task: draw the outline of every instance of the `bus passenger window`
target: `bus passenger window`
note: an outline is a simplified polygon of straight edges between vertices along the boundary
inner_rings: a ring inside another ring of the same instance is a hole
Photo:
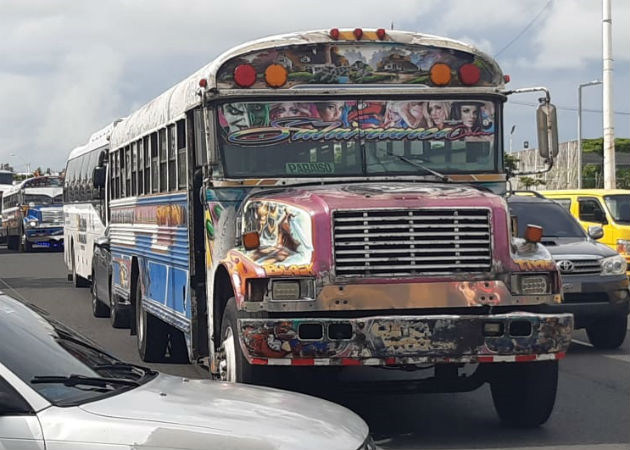
[[[151,185],[152,183],[151,192],[154,193],[159,192],[159,173],[158,148],[158,144],[157,131],[151,134],[150,142],[151,140]]]
[[[137,194],[141,196],[144,192],[144,157],[143,140],[139,139],[137,142],[138,169],[137,172]]]
[[[131,188],[130,195],[135,196],[137,193],[137,146],[135,142],[131,144]]]
[[[159,130],[159,163],[160,161],[159,170],[159,192],[167,192],[167,150],[166,129],[161,129],[163,130]]]
[[[177,188],[177,182],[176,178],[177,174],[176,150],[176,146],[175,125],[170,125],[167,130],[168,134],[168,192],[175,191]]]
[[[177,121],[176,137],[177,139],[177,152],[178,188],[181,189],[186,188],[186,182],[187,184],[186,176],[187,172],[186,149],[186,123],[184,119]]]
[[[144,163],[145,163],[144,170],[144,194],[151,194],[151,158],[150,139],[147,135],[143,139]]]

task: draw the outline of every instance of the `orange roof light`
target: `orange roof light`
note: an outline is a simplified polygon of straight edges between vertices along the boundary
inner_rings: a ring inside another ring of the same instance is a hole
[[[271,87],[277,88],[283,86],[287,82],[288,76],[287,70],[284,66],[277,64],[272,64],[266,68],[265,73],[265,79],[267,84]]]
[[[440,86],[444,86],[449,84],[451,80],[451,70],[449,66],[445,64],[441,63],[436,63],[431,67],[430,72],[430,76],[431,80],[435,85]]]
[[[536,243],[542,241],[543,232],[543,228],[539,226],[535,225],[528,224],[525,231],[524,238],[529,242]]]

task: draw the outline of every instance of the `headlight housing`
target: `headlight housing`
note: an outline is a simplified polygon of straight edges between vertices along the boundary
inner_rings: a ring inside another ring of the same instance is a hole
[[[625,258],[620,255],[613,256],[602,259],[600,264],[602,269],[601,274],[604,275],[616,275],[625,274],[627,269],[627,264]]]
[[[28,226],[32,228],[37,226],[38,224],[39,223],[35,220],[30,220],[27,222]]]
[[[514,295],[542,295],[551,293],[551,281],[549,275],[545,274],[513,274],[511,278],[511,290]]]

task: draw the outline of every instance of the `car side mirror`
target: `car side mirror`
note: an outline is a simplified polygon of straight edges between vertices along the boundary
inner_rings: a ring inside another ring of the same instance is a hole
[[[601,239],[604,235],[604,231],[602,227],[600,226],[589,226],[588,229],[588,235],[591,239],[596,240]]]
[[[96,188],[103,188],[105,187],[106,177],[106,167],[104,166],[98,166],[94,168],[93,175],[93,187]]]

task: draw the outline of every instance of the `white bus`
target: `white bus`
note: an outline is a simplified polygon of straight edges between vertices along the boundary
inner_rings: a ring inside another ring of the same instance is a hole
[[[65,220],[64,235],[64,259],[69,272],[68,279],[72,281],[76,287],[88,287],[91,276],[94,247],[94,241],[104,235],[108,220],[108,198],[106,189],[93,187],[94,169],[98,166],[107,166],[110,134],[118,121],[116,121],[91,136],[87,144],[76,148],[69,155],[66,167],[66,173],[63,191],[64,195],[64,216]]]
[[[0,170],[0,215],[2,212],[3,201],[2,203],[3,192],[8,191],[12,187],[13,183],[13,172],[5,170]],[[1,217],[0,219],[0,243],[6,242],[6,235],[3,230],[4,230],[1,224]]]

